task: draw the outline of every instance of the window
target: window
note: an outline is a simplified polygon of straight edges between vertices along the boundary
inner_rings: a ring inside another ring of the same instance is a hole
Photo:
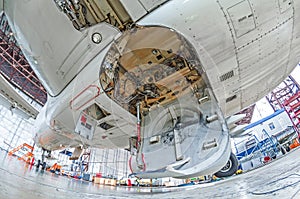
[[[275,127],[273,123],[274,122],[270,123],[269,122],[269,126],[270,130],[276,129],[275,128]]]

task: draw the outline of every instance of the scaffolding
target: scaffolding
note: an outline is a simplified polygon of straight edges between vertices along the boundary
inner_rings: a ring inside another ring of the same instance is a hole
[[[300,135],[299,128],[300,122],[300,98],[299,100],[300,94],[300,87],[299,85],[294,78],[290,75],[275,89],[268,95],[267,94],[266,98],[270,104],[274,111],[274,112],[281,109],[284,109],[287,113],[298,135]]]
[[[33,164],[34,159],[32,158],[34,157],[33,153],[34,147],[26,143],[24,143],[20,145],[12,150],[8,152],[8,155],[13,155],[19,157],[18,159],[21,160],[25,161],[25,162]]]
[[[80,158],[82,166],[82,172],[88,172],[89,168],[90,157],[91,153],[91,149],[85,149],[84,152]]]
[[[3,11],[0,17],[0,74],[8,80],[12,85],[20,90],[32,99],[41,105],[44,105],[47,99],[47,95],[46,91],[42,85],[23,54],[13,34],[9,25],[6,17]]]
[[[299,136],[300,122],[300,91],[298,91],[295,95],[291,97],[283,103],[284,107],[288,114]]]
[[[252,133],[252,135],[241,141],[237,143],[235,143],[236,156],[239,162],[239,163],[243,163],[259,158],[261,164],[264,164],[267,158],[270,160],[276,158],[279,151],[280,151],[278,147],[279,145],[278,141],[277,140],[274,136],[270,136],[265,129],[263,129],[260,136],[259,137],[264,137],[264,139],[259,139],[257,135],[255,134],[257,133]]]
[[[130,172],[129,171],[128,163],[129,157],[129,152],[123,149],[92,149],[90,154],[90,158],[88,170],[88,174],[89,173],[95,174],[100,173],[102,177],[115,178],[127,177]]]

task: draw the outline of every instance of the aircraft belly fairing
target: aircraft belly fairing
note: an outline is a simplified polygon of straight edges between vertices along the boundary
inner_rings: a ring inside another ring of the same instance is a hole
[[[48,142],[44,141],[42,147],[48,150],[53,150],[58,148],[74,146],[74,143],[87,147],[112,148],[119,147],[123,148],[128,146],[129,137],[134,134],[134,130],[130,130],[131,126],[134,126],[134,116],[121,108],[119,105],[111,101],[103,92],[100,88],[99,81],[99,74],[95,72],[94,66],[100,67],[103,58],[107,50],[103,49],[94,59],[89,62],[88,66],[81,71],[82,78],[78,78],[70,83],[69,85],[59,96],[55,97],[50,96],[38,119],[35,126],[37,134],[36,140],[43,136]],[[46,138],[51,134],[43,133],[47,131],[58,135],[56,140]],[[53,142],[56,142],[55,147],[51,146]],[[84,121],[82,121],[82,116],[86,117]],[[52,129],[49,131],[46,129]]]

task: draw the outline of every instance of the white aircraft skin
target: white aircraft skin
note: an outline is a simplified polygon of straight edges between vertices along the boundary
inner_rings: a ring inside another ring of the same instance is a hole
[[[90,27],[76,30],[64,13],[59,10],[54,1],[26,0],[27,1],[5,0],[4,9],[17,39],[24,53],[49,94],[48,101],[37,117],[35,128],[37,144],[45,149],[50,150],[76,146],[106,148],[129,148],[129,138],[134,137],[130,147],[131,153],[130,167],[139,177],[150,178],[166,176],[184,178],[215,173],[225,165],[231,153],[228,127],[225,118],[254,103],[273,89],[288,76],[299,61],[300,49],[300,1],[222,0],[174,0],[170,1],[124,0],[120,1],[136,26],[127,27],[125,32],[103,21]],[[101,41],[97,44],[91,40],[94,33],[101,33]]]
[[[5,78],[0,75],[0,88],[1,86],[0,95],[0,99],[1,105],[12,111],[12,113],[15,113],[24,118],[28,118],[33,117],[31,118],[36,118],[38,111],[28,102],[20,96],[20,95],[11,85]]]

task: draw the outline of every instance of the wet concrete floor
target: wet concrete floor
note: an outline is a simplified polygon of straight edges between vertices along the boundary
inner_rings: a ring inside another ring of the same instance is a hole
[[[65,177],[53,174],[49,172],[43,172],[21,161],[14,157],[7,156],[5,152],[0,150],[0,199],[38,199],[44,199],[53,198],[57,199],[64,198],[72,199],[103,198],[131,198],[135,199],[158,198],[163,199],[176,198],[223,198],[235,198],[239,199],[258,198],[267,198],[296,199],[300,198],[300,148],[289,153],[285,156],[265,166],[240,175],[234,176],[220,181],[209,183],[184,187],[162,188],[132,187],[117,187],[98,185],[88,182]]]

